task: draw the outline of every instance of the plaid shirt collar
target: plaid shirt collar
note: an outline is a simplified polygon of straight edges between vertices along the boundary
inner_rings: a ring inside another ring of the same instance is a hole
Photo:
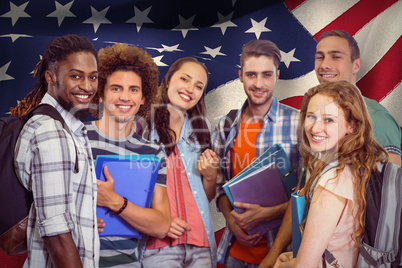
[[[79,134],[86,129],[86,128],[83,123],[72,114],[61,106],[57,101],[57,100],[53,98],[50,94],[46,93],[43,98],[41,102],[41,103],[45,103],[50,105],[56,108],[56,110],[60,113],[67,125],[71,130],[74,134]]]
[[[269,121],[276,122],[277,118],[279,103],[276,97],[274,96],[273,96],[271,105],[268,111],[264,116],[264,123],[268,122]],[[240,123],[242,115],[246,107],[248,107],[248,100],[246,100],[243,105],[242,107],[237,114],[235,119],[232,125],[232,127],[238,127],[236,126]]]

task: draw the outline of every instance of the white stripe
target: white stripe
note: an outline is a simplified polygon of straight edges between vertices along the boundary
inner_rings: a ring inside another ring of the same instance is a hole
[[[102,140],[96,140],[98,141],[92,140],[90,140],[91,149],[92,148],[98,149],[102,150],[107,151],[110,153],[118,155],[129,155],[134,154],[133,152],[124,148],[111,143],[106,142]]]
[[[383,106],[387,108],[387,109],[391,114],[397,121],[400,126],[402,126],[402,115],[400,106],[400,102],[402,99],[402,83],[398,83],[400,84],[388,95],[380,102]]]
[[[294,79],[288,80],[279,80],[275,86],[274,91],[274,96],[280,101],[287,98],[295,96],[303,96],[306,91],[311,88],[319,84],[319,83],[316,77],[315,71],[313,70],[305,75]]]
[[[355,36],[361,50],[361,56],[364,64],[358,74],[358,79],[362,77],[370,69],[374,66],[402,34],[402,13],[402,1],[399,1],[378,16],[365,26]],[[293,11],[294,15],[313,36],[328,24],[322,22],[322,17],[331,18],[328,23],[344,12],[358,1],[335,1],[335,3],[324,0],[308,0]],[[246,98],[242,83],[237,79],[220,86],[206,95],[207,117],[210,123],[211,131],[213,131],[219,118],[232,109],[239,109]],[[279,101],[293,96],[301,96],[310,88],[318,84],[314,70],[304,76],[289,80],[279,80],[275,87],[274,94]],[[381,102],[391,113],[396,118],[400,125],[402,125],[402,116],[397,108],[396,100],[402,100],[402,88],[401,83],[394,91]],[[339,15],[334,16],[335,13]]]
[[[304,26],[311,35],[314,35],[333,21],[358,2],[358,0],[344,0],[340,1],[328,0],[307,0],[293,11],[294,16],[298,19],[300,23]]]
[[[244,91],[243,85],[238,78],[237,80],[230,81],[225,84],[220,86],[212,91],[208,92],[208,93],[205,97],[205,101],[207,114],[207,118],[209,123],[210,130],[213,132],[220,118],[226,114],[232,109],[240,109],[247,97]]]
[[[357,74],[357,81],[369,72],[381,59],[398,39],[402,34],[402,1],[399,1],[387,9],[367,24],[354,36],[359,45],[363,64],[360,70]]]

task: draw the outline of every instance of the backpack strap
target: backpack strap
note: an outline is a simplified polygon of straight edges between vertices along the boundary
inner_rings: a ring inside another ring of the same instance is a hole
[[[402,138],[401,140],[401,150],[402,148]],[[401,131],[402,133],[402,126],[400,126]],[[402,135],[401,134],[401,136],[402,136]]]
[[[72,134],[68,126],[63,118],[59,112],[52,106],[48,104],[44,103],[43,103],[31,109],[24,117],[26,121],[30,118],[35,115],[46,115],[50,117],[55,120],[59,121],[62,125],[63,127],[72,137],[76,151],[76,158],[75,162],[74,173],[78,173],[79,172],[78,159],[78,149],[76,143]]]
[[[392,250],[386,254],[382,255],[378,260],[375,260],[370,254],[364,246],[361,246],[359,252],[364,258],[368,262],[375,267],[378,267],[386,263],[391,263],[395,261],[395,259],[396,259],[394,250]]]
[[[341,267],[338,263],[338,261],[331,252],[326,249],[325,250],[323,256],[323,268],[326,268],[326,261],[332,266],[337,268],[341,268]]]
[[[339,164],[338,160],[334,160],[326,166],[317,178],[316,177],[310,188],[309,195],[308,197],[311,201],[314,191],[316,185],[317,185],[319,178],[321,178],[325,173],[334,168],[336,168],[340,165]]]
[[[230,132],[232,123],[234,122],[236,115],[238,111],[238,109],[233,109],[229,111],[229,113],[225,116],[224,129],[225,138],[226,140]]]

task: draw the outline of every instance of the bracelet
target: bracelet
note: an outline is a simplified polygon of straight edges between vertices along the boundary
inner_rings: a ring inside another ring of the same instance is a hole
[[[113,212],[113,213],[113,214],[117,215],[121,213],[127,206],[128,201],[126,197],[123,197],[124,201],[123,206],[116,212],[111,211],[113,210],[109,209],[105,214],[106,216],[109,212]]]

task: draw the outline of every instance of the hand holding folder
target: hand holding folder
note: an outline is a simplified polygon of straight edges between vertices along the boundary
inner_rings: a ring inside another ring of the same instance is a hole
[[[114,185],[116,193],[123,197],[126,197],[130,202],[142,207],[150,207],[151,202],[156,180],[159,171],[160,163],[160,159],[153,155],[130,155],[126,156],[112,155],[98,155],[96,162],[95,172],[99,180],[106,181],[103,172],[103,167],[107,166],[110,173],[114,180]],[[140,238],[142,234],[118,215],[111,213],[105,214],[109,208],[97,206],[97,217],[102,218],[105,223],[104,231],[99,236],[122,236],[127,237]]]
[[[287,201],[290,197],[292,190],[298,183],[297,177],[284,150],[278,143],[269,148],[260,156],[236,176],[226,183],[223,187],[232,205],[234,201],[246,203],[257,204],[264,207],[269,207],[281,204]],[[260,231],[261,235],[274,228],[280,226],[281,218],[263,223],[248,231],[250,235]],[[243,212],[234,206],[236,212],[241,213]]]
[[[296,257],[301,243],[302,237],[302,235],[299,227],[302,221],[305,219],[306,215],[306,207],[305,196],[300,196],[297,192],[293,192],[291,196],[292,221],[292,239],[293,255],[294,259]]]
[[[229,185],[229,189],[232,195],[234,201],[244,203],[257,204],[263,207],[272,207],[287,202],[288,200],[287,196],[278,171],[274,162],[252,173],[248,176]],[[261,235],[265,234],[267,231],[280,226],[282,219],[274,219],[262,223],[246,232],[250,235],[260,232]],[[245,209],[234,207],[238,213],[243,213]]]

